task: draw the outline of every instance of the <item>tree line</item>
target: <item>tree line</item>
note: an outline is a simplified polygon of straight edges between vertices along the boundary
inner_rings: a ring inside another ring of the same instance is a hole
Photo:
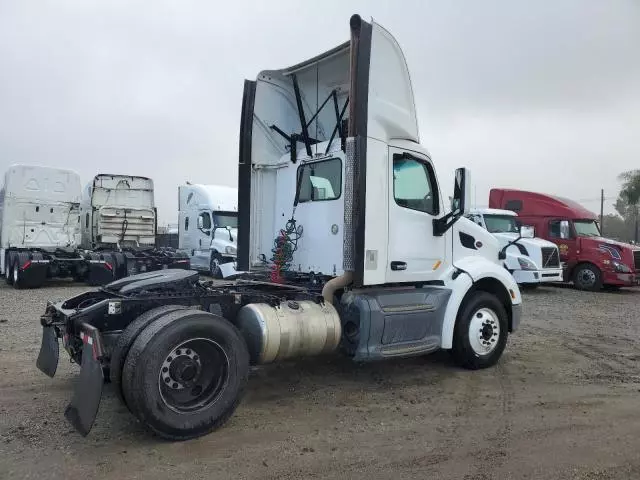
[[[603,217],[603,232],[606,237],[617,239],[622,241],[639,243],[640,229],[640,169],[636,169],[621,173],[618,178],[621,182],[621,189],[615,204],[614,205],[617,214],[609,214]]]

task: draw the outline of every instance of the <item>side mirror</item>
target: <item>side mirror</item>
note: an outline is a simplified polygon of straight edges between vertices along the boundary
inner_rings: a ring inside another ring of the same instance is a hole
[[[465,168],[460,168],[455,170],[454,193],[451,199],[451,211],[442,217],[433,220],[433,230],[435,236],[441,236],[462,216],[469,213],[470,209],[470,172]]]
[[[470,206],[469,207],[470,195],[470,173],[468,169],[464,168],[459,168],[455,170],[454,189],[453,197],[451,203],[451,212],[456,216],[461,216],[469,212]]]
[[[534,238],[535,236],[535,227],[527,225],[524,225],[520,226],[520,236],[523,238]]]

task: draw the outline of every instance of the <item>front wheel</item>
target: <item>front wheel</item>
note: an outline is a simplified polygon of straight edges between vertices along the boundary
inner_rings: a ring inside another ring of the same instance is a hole
[[[131,410],[147,428],[162,437],[174,440],[184,440],[204,435],[223,425],[233,413],[239,403],[248,379],[249,356],[246,344],[238,330],[224,318],[207,312],[185,309],[167,313],[148,326],[139,334],[129,352],[122,374],[123,393]]]
[[[600,271],[596,266],[589,264],[584,264],[577,266],[573,276],[573,282],[576,288],[580,290],[591,291],[599,291],[602,287],[602,275]]]
[[[492,366],[499,360],[506,346],[508,331],[508,319],[505,309],[499,300],[493,294],[478,291],[464,303],[457,318],[453,343],[453,354],[456,361],[462,367],[475,370]]]
[[[222,272],[220,266],[223,262],[221,255],[217,252],[212,252],[211,256],[210,265],[210,273],[213,278],[220,279],[222,278]]]

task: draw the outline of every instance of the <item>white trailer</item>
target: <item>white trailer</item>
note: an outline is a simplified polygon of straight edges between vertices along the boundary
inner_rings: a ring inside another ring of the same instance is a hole
[[[506,210],[486,208],[474,208],[466,215],[470,220],[484,228],[498,239],[505,255],[503,262],[505,267],[514,277],[517,283],[522,286],[533,288],[542,283],[563,282],[563,270],[560,260],[558,247],[553,243],[540,238],[533,238],[534,232],[531,228],[519,223],[516,212]]]
[[[77,252],[80,236],[79,212],[80,194],[80,179],[78,174],[70,170],[30,165],[12,165],[4,174],[4,184],[0,193],[0,271],[8,283],[17,288],[39,286],[49,277],[82,276],[86,269],[86,264]]]
[[[189,256],[192,269],[207,272],[215,278],[227,277],[235,273],[235,264],[237,252],[238,212],[238,190],[233,187],[215,185],[189,184],[178,186],[179,194],[179,213],[178,224],[179,250]]]

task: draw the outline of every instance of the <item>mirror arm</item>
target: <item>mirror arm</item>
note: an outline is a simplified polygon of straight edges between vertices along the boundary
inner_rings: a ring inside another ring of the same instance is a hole
[[[433,220],[433,230],[434,236],[443,236],[455,223],[462,215],[462,212],[458,213],[450,212],[440,218]]]
[[[506,252],[508,248],[512,245],[514,245],[520,240],[523,238],[521,232],[519,232],[518,237],[515,239],[507,243],[500,251],[498,256],[499,260],[503,260],[506,259]]]

